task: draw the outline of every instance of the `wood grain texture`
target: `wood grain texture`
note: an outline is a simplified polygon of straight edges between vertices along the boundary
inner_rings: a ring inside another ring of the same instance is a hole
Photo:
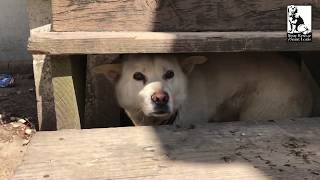
[[[189,32],[170,33],[152,32],[58,32],[38,33],[31,36],[28,49],[33,53],[56,54],[93,54],[116,53],[178,53],[201,52],[228,52],[251,51],[320,51],[320,30],[318,31],[313,31],[313,42],[297,43],[287,43],[286,32],[199,32],[195,33]]]
[[[100,65],[105,64],[112,63],[119,55],[88,55],[87,67],[86,72],[86,92],[85,115],[85,122],[82,127],[85,128],[90,128],[113,127],[120,127],[120,109],[117,102],[115,95],[114,84],[111,83],[104,75],[95,73],[93,71],[94,68]]]
[[[302,71],[305,70],[304,73],[309,80],[310,83],[313,96],[313,109],[312,114],[315,116],[320,116],[320,70],[319,72],[320,64],[320,51],[316,51],[314,52],[300,52],[301,59],[303,60],[304,64],[304,66],[302,66]]]
[[[272,2],[264,0],[257,0],[253,1],[245,0],[168,0],[117,0],[52,0],[52,15],[53,31],[155,31],[159,32],[178,31],[270,31],[281,30],[286,31],[287,15],[286,17],[287,5],[293,4],[297,5],[304,4],[309,4],[313,6],[313,29],[320,29],[320,3],[316,0],[273,0]]]
[[[262,122],[256,123],[241,122],[221,123],[215,123],[207,125],[198,125],[194,128],[184,129],[171,126],[153,127],[136,127],[82,130],[65,130],[53,132],[38,132],[32,140],[22,165],[17,169],[13,180],[20,180],[31,179],[35,180],[44,179],[94,180],[101,179],[148,179],[152,180],[173,179],[179,179],[190,180],[199,179],[203,180],[208,179],[250,179],[254,180],[269,179],[281,179],[300,180],[302,177],[306,179],[319,179],[320,155],[320,118],[306,119]]]
[[[35,89],[37,105],[37,109],[38,127],[36,127],[40,130],[55,130],[56,128],[56,119],[54,107],[54,102],[52,82],[52,70],[50,62],[50,57],[45,55],[39,55],[35,54],[34,56],[33,54],[33,68],[35,84]]]
[[[76,56],[51,56],[52,74],[52,83],[54,102],[54,106],[56,118],[56,129],[77,129],[81,128],[81,121],[84,115],[84,104],[85,96],[84,98],[85,82],[85,69],[82,69],[85,59],[82,59]]]
[[[43,55],[39,54],[33,54],[33,69],[35,84],[35,89],[37,105],[37,109],[38,127],[36,127],[40,130],[56,130],[56,119],[54,105],[54,101],[52,83],[52,67],[50,61],[50,56]],[[34,34],[41,32],[49,32],[51,29],[51,23],[46,25],[32,29],[29,33]]]

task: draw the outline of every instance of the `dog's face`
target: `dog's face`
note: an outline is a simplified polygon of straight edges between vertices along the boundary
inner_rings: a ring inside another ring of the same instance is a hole
[[[136,55],[127,56],[123,65],[121,75],[116,87],[116,92],[119,104],[126,110],[141,111],[143,112],[145,116],[151,116],[161,118],[167,118],[173,114],[186,97],[186,78],[174,56]]]
[[[292,5],[288,7],[288,10],[289,16],[295,16],[296,13],[297,15],[297,7],[296,7]]]
[[[141,112],[147,117],[151,117],[161,119],[168,119],[173,115],[185,100],[187,93],[187,84],[186,73],[188,73],[192,70],[194,65],[204,63],[206,59],[201,56],[193,56],[179,60],[175,55],[151,54],[138,54],[134,55],[123,55],[121,58],[125,61],[120,65],[104,65],[109,67],[102,70],[111,81],[115,82],[116,88],[116,94],[119,105],[127,111],[128,115]]]

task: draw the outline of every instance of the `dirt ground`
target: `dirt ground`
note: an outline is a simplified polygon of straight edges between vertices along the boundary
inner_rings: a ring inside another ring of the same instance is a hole
[[[36,123],[36,101],[34,87],[34,83],[33,76],[30,74],[26,75],[15,75],[15,83],[14,87],[8,88],[0,88],[0,165],[0,179],[5,180],[9,179],[13,175],[15,168],[21,163],[25,150],[26,152],[27,145],[35,131],[33,128]]]

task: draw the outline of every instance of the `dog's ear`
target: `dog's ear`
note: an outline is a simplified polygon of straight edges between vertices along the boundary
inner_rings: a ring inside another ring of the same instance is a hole
[[[207,57],[203,56],[190,56],[186,58],[185,58],[181,60],[180,59],[180,64],[184,72],[187,74],[191,73],[195,66],[196,65],[202,64],[206,62],[207,61]]]
[[[290,8],[292,8],[292,5],[288,7],[287,10],[289,12],[290,12]]]
[[[93,73],[99,74],[103,74],[107,78],[111,81],[110,82],[114,83],[118,81],[120,77],[122,69],[122,65],[120,64],[104,64],[93,68]]]

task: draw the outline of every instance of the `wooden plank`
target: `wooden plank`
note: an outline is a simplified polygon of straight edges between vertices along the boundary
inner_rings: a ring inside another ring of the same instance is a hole
[[[84,107],[85,67],[84,68],[85,59],[78,56],[57,56],[33,55],[33,62],[35,82],[36,91],[37,109],[39,130],[52,130],[68,128],[80,128],[80,119],[83,119],[84,113]]]
[[[320,70],[319,72],[320,64],[319,59],[320,55],[320,51],[315,51],[317,52],[300,52],[301,56],[301,58],[306,66],[302,70],[306,69],[304,74],[306,74],[309,80],[311,87],[311,88],[313,95],[313,110],[312,114],[315,116],[320,116]]]
[[[34,53],[57,54],[93,54],[116,53],[177,53],[200,52],[219,52],[260,51],[311,51],[320,50],[320,31],[313,31],[313,42],[297,43],[287,43],[286,32],[199,32],[195,33],[189,32],[171,33],[149,32],[57,32],[39,33],[32,35],[29,41],[29,50]]]
[[[52,84],[52,70],[50,62],[50,57],[45,55],[37,54],[33,54],[33,68],[35,84],[35,89],[37,105],[37,109],[38,125],[37,130],[56,130],[56,120],[54,108],[54,102]],[[33,29],[29,32],[32,34],[42,32],[49,32],[51,29],[51,23],[46,25]]]
[[[85,121],[83,125],[82,123],[82,128],[95,128],[114,127],[133,126],[133,124],[122,108],[120,108],[116,99],[114,88],[114,86],[104,75],[100,74],[94,73],[93,69],[97,66],[104,64],[113,63],[118,63],[119,59],[119,54],[104,54],[102,55],[88,55],[87,67],[86,76],[87,76],[86,83],[86,92],[85,115]]]
[[[40,55],[34,54],[33,57],[33,68],[35,84],[35,88],[37,105],[37,109],[38,125],[37,129],[42,130],[55,130],[56,128],[56,119],[54,109],[54,102],[52,84],[52,74],[51,70],[52,70],[50,62],[50,57],[45,55]]]
[[[320,29],[320,3],[316,0],[274,0],[271,2],[264,0],[247,1],[229,0],[172,0],[168,1],[164,0],[132,0],[128,1],[100,0],[52,0],[52,9],[53,31],[156,31],[160,32],[175,31],[265,31],[286,30],[287,16],[287,5],[293,4],[297,5],[308,4],[313,6],[313,29]]]
[[[86,92],[85,115],[85,121],[82,127],[85,128],[91,128],[114,127],[120,127],[120,108],[117,102],[114,89],[114,86],[104,75],[95,73],[94,74],[93,69],[97,66],[113,62],[119,55],[115,54],[113,55],[88,55],[87,67],[86,74]]]
[[[56,129],[79,129],[84,116],[84,107],[85,93],[84,95],[85,87],[85,78],[86,56],[51,56],[52,76],[52,85],[53,93],[54,105],[56,120]]]
[[[32,30],[45,25],[51,22],[52,17],[51,16],[51,1],[37,0],[27,0],[27,10],[28,14],[29,26],[30,30]]]
[[[320,71],[318,71],[318,70],[320,66],[319,58],[320,56],[320,52],[304,52],[302,53],[301,54],[302,58],[307,66],[310,70],[312,75],[315,79],[318,84],[319,86],[320,84]]]
[[[305,179],[319,179],[320,155],[320,118],[308,119],[260,122],[259,123],[247,122],[215,123],[211,124],[197,125],[193,128],[187,129],[177,128],[173,126],[151,127],[137,127],[79,130],[65,130],[54,132],[38,132],[32,140],[22,165],[17,169],[13,180],[36,179],[62,179],[77,180],[86,179],[90,180],[97,179],[148,179],[152,180],[169,179],[182,179],[186,180],[203,179],[285,179],[300,180],[302,176]]]
[[[38,54],[33,54],[33,66],[35,81],[35,87],[37,104],[38,126],[38,130],[53,130],[67,128],[80,128],[80,119],[84,120],[85,88],[85,76],[86,56],[49,56]],[[49,24],[32,30],[30,34],[34,34],[38,32],[46,32],[50,30],[51,25]]]

